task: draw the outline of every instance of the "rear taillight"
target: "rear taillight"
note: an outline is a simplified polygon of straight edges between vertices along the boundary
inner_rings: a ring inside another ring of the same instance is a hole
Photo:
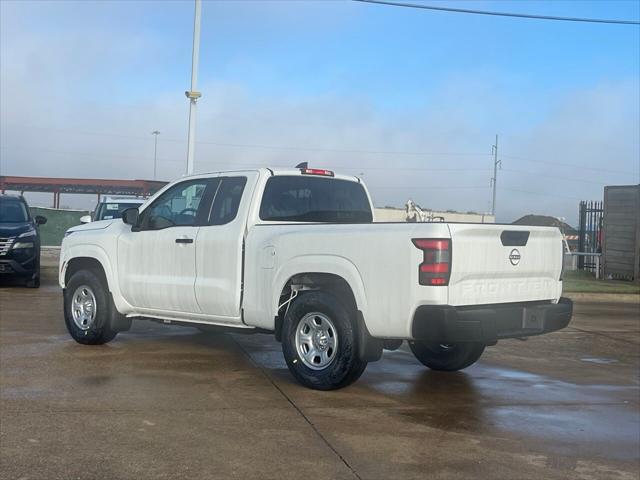
[[[413,239],[412,241],[415,246],[423,252],[423,262],[419,265],[418,276],[420,285],[437,286],[444,286],[448,285],[450,276],[451,254],[451,243],[450,239]]]

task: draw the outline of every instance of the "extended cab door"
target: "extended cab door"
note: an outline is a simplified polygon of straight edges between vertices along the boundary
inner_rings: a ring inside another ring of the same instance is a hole
[[[200,226],[207,223],[212,197],[218,182],[210,177],[183,181],[173,186],[164,192],[141,212],[139,226],[120,235],[118,239],[118,257],[117,264],[121,293],[126,300],[136,308],[164,312],[199,313],[199,308],[195,297],[194,286],[196,275],[196,242]]]
[[[243,251],[244,235],[252,195],[258,176],[258,172],[244,172],[240,174],[230,174],[218,177],[220,182],[215,193],[208,224],[200,228],[197,239],[196,252],[197,277],[195,287],[195,296],[202,313],[216,317],[212,321],[224,323],[241,323],[240,313],[242,293]]]

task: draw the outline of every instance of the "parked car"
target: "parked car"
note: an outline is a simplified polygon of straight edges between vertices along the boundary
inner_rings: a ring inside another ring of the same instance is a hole
[[[100,202],[96,205],[93,214],[80,217],[80,222],[84,224],[94,221],[109,220],[121,218],[123,211],[129,208],[138,207],[144,203],[144,199],[132,197],[116,197],[108,196],[102,198]]]
[[[12,278],[25,279],[27,287],[36,288],[40,286],[40,238],[38,226],[46,223],[47,219],[42,216],[36,216],[32,218],[27,202],[22,196],[0,194],[0,278]]]
[[[360,179],[318,169],[264,169],[190,176],[168,185],[140,208],[125,209],[122,220],[105,221],[71,228],[62,242],[59,277],[64,297],[64,317],[71,336],[83,345],[109,343],[119,332],[129,329],[132,320],[142,318],[203,328],[250,332],[273,332],[280,342],[289,370],[300,383],[314,389],[336,389],[354,382],[363,372],[368,362],[379,360],[384,349],[398,349],[405,339],[416,358],[430,369],[449,371],[464,369],[478,360],[486,347],[502,339],[542,334],[566,327],[572,315],[572,301],[562,297],[563,238],[558,228],[484,224],[446,223],[373,223],[373,210],[368,192]]]

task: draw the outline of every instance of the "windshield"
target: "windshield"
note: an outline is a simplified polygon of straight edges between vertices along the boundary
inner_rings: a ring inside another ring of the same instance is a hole
[[[260,216],[261,220],[296,222],[349,223],[367,223],[372,222],[372,214],[370,204],[363,186],[359,183],[351,181],[317,177],[303,176],[278,176],[269,178],[264,193],[260,210]]]
[[[12,199],[0,198],[0,223],[24,223],[29,221],[29,214],[25,203],[16,199]]]
[[[113,203],[102,203],[98,205],[94,219],[95,221],[121,218],[123,211],[129,208],[136,208],[140,206],[140,203],[121,202],[117,202]]]

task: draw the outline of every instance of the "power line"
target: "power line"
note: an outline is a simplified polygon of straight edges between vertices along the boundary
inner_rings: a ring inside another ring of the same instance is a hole
[[[487,172],[487,168],[441,168],[399,167],[352,167],[336,166],[336,168],[347,170],[361,170],[384,171],[411,171],[446,172],[469,172],[469,173],[485,175]]]
[[[25,148],[23,147],[16,147],[4,145],[0,145],[0,150],[15,150],[25,152],[43,152],[58,155],[74,156],[94,158],[98,157],[114,159],[146,160],[148,160],[149,157],[114,154],[108,154],[93,152],[92,153],[82,152],[65,151],[52,149],[32,147]],[[158,158],[158,161],[168,162],[173,160],[164,158]]]
[[[414,186],[400,186],[396,187],[392,186],[378,186],[367,183],[367,187],[370,189],[379,190],[381,189],[386,190],[405,190],[409,189],[416,190],[445,190],[468,189],[488,189],[489,187],[485,185],[483,186],[431,186],[426,185]]]
[[[13,128],[21,130],[27,129],[59,132],[77,135],[106,136],[110,137],[125,138],[144,140],[146,142],[148,141],[148,137],[100,131],[100,132],[87,131],[65,128],[45,127],[34,125],[5,125],[2,127],[9,128]]]
[[[286,146],[251,144],[199,141],[196,143],[225,147],[271,149],[344,153],[354,153],[368,155],[400,155],[405,156],[480,157],[493,156],[493,153],[449,152],[392,151],[382,151],[359,149],[347,149],[316,147]],[[500,157],[522,160],[528,162],[556,166],[561,166],[578,169],[625,175],[636,175],[637,172],[615,170],[553,161],[539,160],[521,156],[501,154]],[[135,139],[148,142],[148,137],[105,132],[96,132],[36,126],[22,126],[13,125],[12,128],[46,130],[75,134]],[[365,167],[361,166],[349,167],[338,167],[347,170],[414,171],[439,171],[443,172],[452,171],[464,172],[471,171],[485,171],[488,169],[447,168]],[[26,149],[17,147],[21,150],[37,150],[52,153],[93,157],[98,156],[114,158],[120,158],[143,159],[143,157],[137,157],[121,155],[106,155],[98,153],[68,152],[58,150],[30,148]],[[186,143],[182,140],[163,138],[159,143],[171,142],[176,143]],[[204,164],[236,165],[228,162],[224,163],[200,161],[197,163]],[[157,158],[161,162],[179,162],[179,160],[164,158]],[[269,165],[276,167],[289,167],[289,165]],[[533,173],[519,171],[519,173],[538,175]],[[265,166],[256,164],[245,164],[249,166]],[[15,148],[2,145],[2,149]],[[585,180],[584,183],[596,183]],[[567,180],[578,180],[564,177]]]
[[[343,166],[329,163],[326,167],[336,169],[345,170],[360,171],[364,170],[371,171],[384,171],[388,172],[401,171],[410,171],[443,172],[468,173],[478,175],[486,175],[487,169],[475,168],[441,168],[397,167],[379,167],[357,166]],[[263,167],[267,166],[277,168],[293,168],[290,164],[286,165],[269,163],[240,163],[240,164],[233,162],[215,162],[201,161],[200,164],[209,165],[232,165],[238,167]]]
[[[267,145],[263,144],[236,143],[204,141],[196,141],[197,144],[204,145],[211,145],[225,147],[252,148],[303,151],[312,151],[376,155],[430,156],[467,156],[471,157],[486,156],[489,155],[485,153],[469,152],[434,152],[412,151],[387,151],[359,149],[347,149],[320,147],[298,146]],[[76,134],[102,136],[107,136],[136,139],[148,141],[148,137],[102,132],[95,132],[35,126],[19,127],[14,124],[13,128],[26,128],[66,132],[72,134]],[[187,141],[178,139],[164,138],[158,141],[162,143],[168,142],[184,144]]]
[[[523,160],[527,162],[537,163],[550,165],[557,166],[562,166],[584,170],[589,170],[620,174],[626,175],[629,174],[635,174],[635,172],[614,170],[607,168],[588,167],[586,166],[575,164],[571,164],[554,161],[547,161],[534,159],[526,157],[500,154],[504,158],[509,158]]]
[[[615,24],[640,25],[640,21],[627,20],[605,19],[554,16],[527,14],[489,11],[434,6],[379,0],[352,0],[358,2],[376,4],[399,7],[403,7],[447,12],[473,14],[509,17],[530,19],[545,20],[580,22],[592,23]]]
[[[586,183],[603,186],[607,184],[608,182],[593,181],[585,179],[580,178],[576,178],[566,177],[554,175],[548,175],[532,172],[525,171],[514,169],[508,169],[506,168],[502,171],[521,174],[529,176],[533,176],[547,178],[557,180],[577,182]]]
[[[580,198],[574,197],[555,194],[543,192],[536,192],[525,190],[511,188],[505,187],[500,187],[504,190],[519,193],[549,197],[549,196],[554,197],[573,200],[583,200]]]
[[[343,166],[334,164],[333,168],[344,170],[360,171],[364,170],[371,171],[380,171],[391,172],[396,171],[423,172],[450,172],[476,174],[486,174],[487,169],[477,168],[425,168],[403,167],[379,167],[357,166]],[[0,148],[2,150],[29,152],[41,152],[60,155],[94,158],[98,157],[114,159],[147,160],[147,157],[126,155],[82,152],[33,147],[18,147],[3,145]],[[214,162],[202,161],[198,164],[211,165],[218,165],[223,166],[230,165],[236,168],[258,168],[268,166],[278,168],[293,168],[293,164],[274,164],[270,162],[256,163],[220,162]],[[158,157],[156,161],[178,163],[183,161],[176,159],[162,158]]]
[[[283,146],[258,144],[242,144],[202,141],[198,141],[199,144],[206,144],[218,146],[250,148],[254,148],[301,151],[313,151],[339,153],[367,154],[370,155],[392,155],[415,156],[485,156],[489,154],[483,153],[451,152],[429,152],[407,151],[382,151],[372,150],[346,149],[315,147]]]

